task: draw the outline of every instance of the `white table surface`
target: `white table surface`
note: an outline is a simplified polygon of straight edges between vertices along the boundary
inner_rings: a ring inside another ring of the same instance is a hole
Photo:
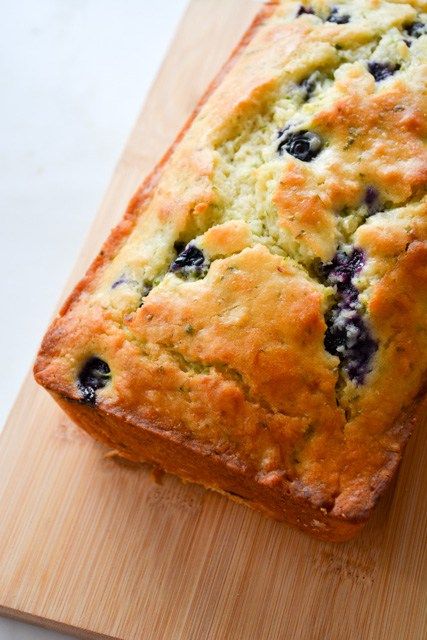
[[[116,162],[185,7],[185,0],[21,0],[2,0],[2,33],[0,61],[0,108],[3,123],[1,139],[0,168],[1,245],[0,254],[0,351],[3,361],[0,389],[0,428],[4,423],[23,378],[31,364],[40,340],[108,183]],[[0,640],[57,640],[68,637],[17,622],[0,618]]]

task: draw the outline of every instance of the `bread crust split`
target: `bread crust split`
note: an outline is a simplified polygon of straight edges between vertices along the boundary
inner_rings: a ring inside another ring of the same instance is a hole
[[[424,33],[425,14],[420,3],[349,0],[338,5],[316,0],[309,5],[281,1],[265,5],[164,158],[144,182],[87,273],[65,303],[44,338],[34,369],[36,378],[76,423],[130,461],[147,461],[188,481],[199,483],[325,540],[346,541],[360,530],[395,473],[411,431],[420,420],[427,359],[427,198],[426,103],[427,37]]]

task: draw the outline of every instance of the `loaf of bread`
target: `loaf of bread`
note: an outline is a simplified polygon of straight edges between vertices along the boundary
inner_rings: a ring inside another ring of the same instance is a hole
[[[425,1],[350,0],[334,4],[326,0],[314,0],[308,5],[289,1],[267,3],[169,153],[142,186],[81,283],[76,288],[45,335],[35,366],[35,375],[71,417],[88,432],[132,461],[147,461],[188,481],[199,483],[327,540],[345,540],[359,531],[399,465],[405,443],[418,419],[427,365],[427,98],[427,18]]]

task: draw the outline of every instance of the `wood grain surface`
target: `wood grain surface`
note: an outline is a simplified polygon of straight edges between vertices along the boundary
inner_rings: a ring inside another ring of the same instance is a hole
[[[411,439],[396,487],[382,501],[367,529],[354,542],[337,545],[318,542],[215,494],[166,476],[161,485],[155,484],[148,469],[120,466],[105,455],[106,451],[70,423],[44,391],[28,375],[0,441],[0,613],[72,633],[81,638],[118,638],[128,640],[421,640],[427,639],[427,435],[425,423]],[[249,0],[192,0],[188,10],[126,148],[66,291],[77,280],[93,257],[111,225],[117,221],[138,183],[166,148],[210,80],[256,12],[257,5]]]

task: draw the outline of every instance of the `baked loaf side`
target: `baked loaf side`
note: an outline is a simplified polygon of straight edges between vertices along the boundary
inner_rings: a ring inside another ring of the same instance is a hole
[[[397,466],[414,421],[414,410],[422,394],[427,364],[427,123],[427,16],[425,3],[351,0],[337,4],[316,1],[306,5],[286,1],[265,7],[210,96],[203,103],[168,159],[134,198],[122,224],[113,233],[87,275],[67,301],[45,337],[35,365],[36,379],[51,391],[68,413],[91,433],[133,460],[148,460],[180,476],[232,494],[280,519],[285,519],[326,539],[345,539],[361,527]]]

